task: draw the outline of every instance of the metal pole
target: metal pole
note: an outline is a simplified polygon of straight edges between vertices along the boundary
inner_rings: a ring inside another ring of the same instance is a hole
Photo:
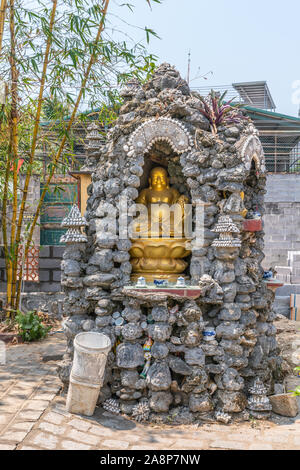
[[[190,77],[190,69],[191,57],[191,53],[189,49],[188,58],[188,65],[187,78],[187,82],[189,85]]]

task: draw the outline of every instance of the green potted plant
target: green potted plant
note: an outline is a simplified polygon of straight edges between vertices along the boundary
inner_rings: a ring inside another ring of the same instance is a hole
[[[29,311],[25,313],[18,311],[15,319],[18,326],[19,333],[21,336],[24,342],[28,342],[37,340],[46,337],[48,333],[52,326],[47,326],[43,325],[42,320],[36,311]]]

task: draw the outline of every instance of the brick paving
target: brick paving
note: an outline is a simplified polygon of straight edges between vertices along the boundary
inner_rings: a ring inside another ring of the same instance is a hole
[[[62,387],[56,373],[57,366],[55,361],[43,362],[42,357],[47,354],[51,358],[52,354],[62,354],[65,348],[63,334],[61,333],[55,333],[43,341],[30,344],[22,344],[8,347],[6,353],[6,365],[0,365],[0,450],[6,449],[10,450],[14,449],[23,441]]]
[[[42,362],[42,356],[60,355],[64,350],[64,341],[62,333],[57,333],[47,339],[37,343],[12,346],[7,349],[7,362],[5,366],[0,366],[0,450],[73,450],[110,450],[114,449],[125,450],[202,450],[206,449],[217,450],[248,450],[264,449],[269,450],[300,450],[300,414],[294,419],[277,417],[268,422],[251,421],[233,425],[210,424],[170,427],[172,426],[145,425],[137,423],[125,417],[113,415],[98,407],[93,417],[84,417],[68,413],[65,409],[65,396],[60,394],[60,382],[56,375],[56,361]]]

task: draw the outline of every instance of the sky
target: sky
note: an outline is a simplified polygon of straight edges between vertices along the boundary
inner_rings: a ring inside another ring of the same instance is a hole
[[[145,0],[123,0],[118,3],[127,1],[136,6],[133,14],[126,8],[122,8],[122,20],[135,25],[151,27],[162,39],[151,38],[149,51],[157,55],[159,63],[167,62],[175,66],[185,79],[187,74],[188,53],[191,52],[191,62],[190,85],[194,87],[224,85],[236,82],[267,81],[271,93],[276,105],[276,112],[297,116],[300,102],[300,0],[162,0],[162,4],[153,4],[151,11]],[[124,25],[126,30],[137,42],[143,37],[143,31]],[[115,13],[115,7],[113,3],[110,12]],[[206,78],[193,78],[208,74]]]

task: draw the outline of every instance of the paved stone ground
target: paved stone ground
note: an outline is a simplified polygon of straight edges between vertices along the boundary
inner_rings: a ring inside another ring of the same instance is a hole
[[[0,366],[0,450],[29,450],[33,449],[68,450],[74,449],[83,450],[93,449],[148,450],[210,449],[275,450],[300,450],[300,414],[294,419],[277,417],[271,421],[264,422],[254,421],[226,426],[219,424],[205,424],[201,426],[160,426],[142,425],[121,416],[116,416],[97,408],[93,417],[89,418],[73,415],[65,411],[65,396],[60,395],[60,383],[56,375],[56,361],[43,362],[41,357],[61,354],[64,350],[64,342],[62,333],[56,333],[43,342],[13,346],[7,348],[7,362],[5,366]]]

